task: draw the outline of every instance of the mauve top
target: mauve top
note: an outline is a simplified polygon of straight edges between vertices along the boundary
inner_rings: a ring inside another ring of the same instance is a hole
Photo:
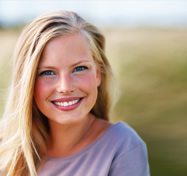
[[[133,129],[123,122],[119,122],[111,126],[105,133],[89,146],[77,153],[67,157],[61,158],[48,158],[46,162],[43,166],[38,172],[38,176],[150,176],[146,145],[143,141]]]

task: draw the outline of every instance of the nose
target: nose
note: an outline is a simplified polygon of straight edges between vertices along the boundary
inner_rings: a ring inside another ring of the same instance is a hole
[[[75,89],[73,81],[71,77],[71,75],[64,73],[65,74],[60,74],[58,78],[57,84],[56,88],[57,92],[67,94],[69,94],[75,91]]]

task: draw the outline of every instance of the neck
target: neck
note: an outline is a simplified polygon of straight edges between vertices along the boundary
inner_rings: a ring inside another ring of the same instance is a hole
[[[64,125],[55,123],[56,122],[50,122],[50,135],[48,143],[48,156],[53,157],[63,157],[68,156],[77,152],[81,148],[85,145],[86,145],[85,141],[89,142],[87,141],[89,140],[85,140],[89,135],[93,125],[95,121],[95,117],[94,116],[90,114],[85,118],[82,121],[71,124]]]

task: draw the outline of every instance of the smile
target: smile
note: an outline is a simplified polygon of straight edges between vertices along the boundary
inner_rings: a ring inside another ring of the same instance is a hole
[[[65,107],[73,105],[80,101],[80,97],[79,99],[66,102],[56,102],[54,101],[53,103],[59,106]]]

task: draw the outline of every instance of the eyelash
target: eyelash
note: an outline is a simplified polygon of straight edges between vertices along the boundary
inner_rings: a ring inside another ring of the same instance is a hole
[[[54,75],[54,72],[50,70],[48,70],[41,72],[40,75]]]
[[[41,71],[40,76],[45,75],[47,76],[54,75],[56,74],[54,72],[50,70],[47,70],[42,72]],[[80,66],[76,67],[73,71],[74,72],[78,72],[83,71],[88,69],[88,67],[84,66]]]
[[[76,67],[73,71],[73,72],[77,72],[81,71],[86,70],[89,68],[85,66],[80,66]]]

